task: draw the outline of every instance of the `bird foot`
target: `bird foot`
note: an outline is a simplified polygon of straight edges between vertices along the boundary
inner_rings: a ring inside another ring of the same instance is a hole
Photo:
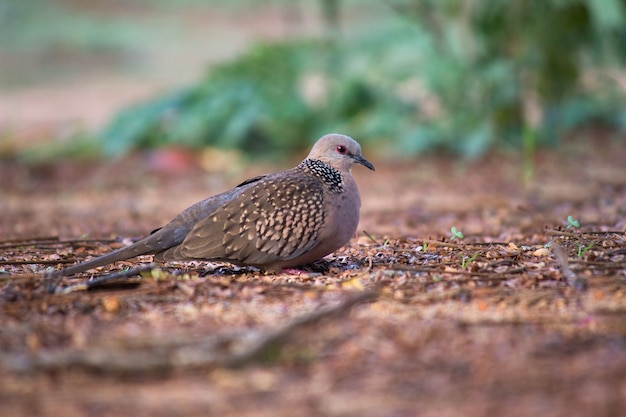
[[[322,274],[318,272],[313,272],[301,269],[295,268],[283,268],[280,273],[283,274],[291,275],[295,275],[301,277],[305,277],[310,278],[318,276],[321,276]]]
[[[294,275],[298,275],[299,276],[308,274],[308,272],[304,270],[296,268],[283,268],[281,271],[282,274]]]

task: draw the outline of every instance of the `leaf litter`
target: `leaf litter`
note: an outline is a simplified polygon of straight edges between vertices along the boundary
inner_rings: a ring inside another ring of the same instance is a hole
[[[582,152],[580,146],[562,152],[546,151],[538,155],[535,182],[523,185],[519,160],[505,153],[472,162],[460,162],[441,156],[385,165],[372,178],[355,170],[364,197],[360,233],[347,247],[299,272],[270,275],[254,269],[208,262],[153,265],[150,257],[142,257],[63,279],[54,295],[40,273],[107,252],[141,236],[196,200],[227,187],[230,179],[216,179],[197,166],[165,175],[141,167],[141,155],[85,168],[78,162],[56,167],[2,166],[2,176],[15,178],[5,190],[0,251],[0,388],[3,411],[26,415],[35,407],[42,414],[83,415],[96,408],[105,414],[222,415],[412,415],[419,409],[426,415],[547,414],[556,415],[616,414],[626,405],[626,154],[619,140],[595,137]],[[120,177],[131,171],[138,175],[128,184]],[[20,178],[31,186],[20,189]]]

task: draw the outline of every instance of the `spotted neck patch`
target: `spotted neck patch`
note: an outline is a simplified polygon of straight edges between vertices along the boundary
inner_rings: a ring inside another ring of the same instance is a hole
[[[319,178],[327,184],[332,192],[338,193],[343,191],[343,178],[340,172],[328,164],[319,160],[310,159],[306,158],[300,165],[305,170]]]

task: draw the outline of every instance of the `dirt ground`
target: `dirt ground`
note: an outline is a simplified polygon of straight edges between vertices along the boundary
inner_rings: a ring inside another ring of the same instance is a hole
[[[162,162],[164,153],[138,154],[117,161],[77,162],[30,166],[4,161],[0,169],[2,188],[0,231],[0,415],[115,416],[119,415],[328,416],[619,416],[626,406],[626,149],[622,139],[595,131],[567,141],[561,148],[538,153],[533,179],[525,186],[519,156],[502,152],[470,163],[436,155],[397,163],[384,162],[365,148],[363,153],[378,166],[376,173],[354,167],[363,198],[362,217],[358,234],[349,245],[300,275],[274,275],[212,263],[164,265],[85,290],[79,284],[90,278],[150,263],[148,256],[63,280],[60,293],[48,294],[40,272],[111,250],[158,227],[191,203],[239,183],[243,178],[280,168],[263,164],[219,173],[203,171],[200,157],[185,155],[186,164],[176,169]],[[451,239],[452,226],[465,233],[463,239]],[[569,215],[581,226],[567,228]]]

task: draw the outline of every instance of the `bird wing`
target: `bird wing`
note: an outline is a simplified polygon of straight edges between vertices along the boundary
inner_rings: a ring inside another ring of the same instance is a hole
[[[319,243],[320,231],[324,226],[326,218],[324,207],[324,189],[322,183],[312,180],[301,172],[291,170],[254,180],[248,187],[215,210],[209,215],[196,223],[176,252],[186,258],[205,259],[217,259],[252,265],[262,265],[280,260],[292,259],[312,249]]]
[[[252,183],[259,181],[268,176],[266,173],[265,175],[261,175],[250,178],[237,185],[235,188],[239,188]]]

